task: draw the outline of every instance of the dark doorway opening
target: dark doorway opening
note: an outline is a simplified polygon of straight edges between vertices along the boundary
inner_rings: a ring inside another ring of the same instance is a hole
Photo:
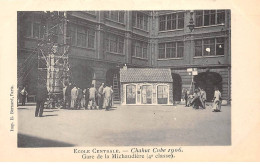
[[[212,100],[214,96],[214,87],[218,87],[219,90],[222,91],[222,78],[218,73],[212,72],[202,72],[195,76],[194,77],[195,88],[197,88],[199,87],[204,89],[206,93],[207,99],[207,101],[212,101]]]
[[[173,85],[173,100],[176,101],[181,101],[182,93],[182,80],[180,75],[175,73],[172,73]]]
[[[83,64],[79,63],[73,66],[72,67],[71,73],[70,82],[74,83],[82,89],[88,88],[91,87],[93,76],[94,73],[92,68],[89,67]]]

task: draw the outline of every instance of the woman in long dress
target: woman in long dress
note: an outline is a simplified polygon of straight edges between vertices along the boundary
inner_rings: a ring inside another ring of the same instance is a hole
[[[215,89],[214,95],[212,109],[213,107],[213,112],[216,112],[221,110],[221,99],[222,101],[221,97],[221,93],[216,86]]]

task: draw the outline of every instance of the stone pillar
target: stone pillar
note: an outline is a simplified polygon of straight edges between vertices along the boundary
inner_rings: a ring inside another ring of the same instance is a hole
[[[131,63],[132,53],[132,38],[131,40],[132,34],[132,11],[126,11],[125,14],[126,26],[125,41],[125,62],[127,63]]]
[[[102,24],[101,23],[105,22],[104,21],[104,12],[98,12],[98,22],[100,23],[98,26],[97,24],[96,35],[96,57],[99,59],[105,59],[104,54],[104,29]]]

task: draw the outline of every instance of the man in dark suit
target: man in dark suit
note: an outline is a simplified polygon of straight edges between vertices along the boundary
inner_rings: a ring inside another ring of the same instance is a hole
[[[44,106],[44,104],[47,98],[48,94],[46,86],[44,83],[39,83],[37,89],[36,100],[36,104],[35,117],[42,117]]]

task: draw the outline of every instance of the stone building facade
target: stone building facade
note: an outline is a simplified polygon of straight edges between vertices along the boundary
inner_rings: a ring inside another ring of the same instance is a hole
[[[18,43],[18,86],[27,86],[28,91],[31,95],[35,94],[35,88],[37,77],[37,58],[34,58],[35,50],[40,40],[43,33],[49,30],[54,31],[55,35],[54,38],[57,42],[65,40],[70,45],[69,54],[70,71],[72,76],[73,81],[83,88],[89,86],[92,82],[97,87],[103,82],[113,85],[117,94],[115,100],[120,101],[119,70],[125,64],[130,68],[167,68],[171,69],[173,81],[173,99],[178,102],[181,98],[181,94],[182,88],[189,88],[193,78],[196,85],[205,88],[208,92],[211,100],[213,86],[219,86],[223,94],[223,98],[227,100],[231,100],[231,19],[229,10],[206,10],[192,11],[188,10],[168,11],[66,11],[67,22],[61,28],[57,28],[49,22],[43,22],[44,12],[18,12],[18,31],[17,35]],[[198,75],[192,77],[187,71],[188,68],[194,68],[198,70]],[[196,25],[192,33],[188,26],[191,16]],[[61,31],[66,34],[61,36]]]

